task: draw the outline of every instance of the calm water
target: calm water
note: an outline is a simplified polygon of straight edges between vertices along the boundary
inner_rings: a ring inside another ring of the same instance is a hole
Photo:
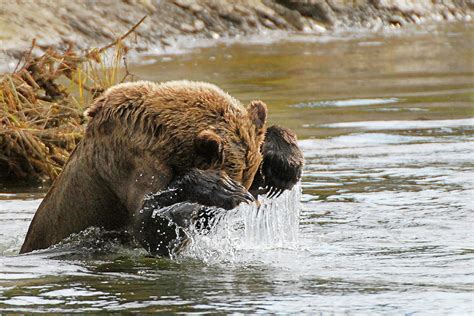
[[[0,311],[33,312],[97,311],[262,312],[328,312],[356,314],[472,314],[474,273],[473,201],[474,181],[474,84],[473,25],[452,24],[423,30],[404,29],[403,33],[381,34],[342,34],[332,37],[289,37],[286,42],[221,45],[181,55],[149,58],[150,64],[132,69],[140,78],[159,81],[188,78],[216,83],[245,102],[255,98],[263,99],[269,106],[271,121],[297,130],[307,159],[302,186],[272,202],[264,201],[262,210],[242,207],[229,213],[210,236],[197,236],[189,251],[174,260],[149,258],[140,249],[130,249],[100,238],[101,231],[92,229],[54,249],[22,256],[17,255],[30,221],[44,194],[44,190],[6,188],[0,196]]]

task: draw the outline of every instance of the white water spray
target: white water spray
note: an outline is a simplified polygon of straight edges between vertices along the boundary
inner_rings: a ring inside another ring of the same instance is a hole
[[[191,229],[192,240],[188,248],[181,253],[180,257],[191,257],[210,262],[232,262],[239,261],[238,255],[245,251],[276,249],[293,249],[297,247],[298,239],[301,190],[300,185],[296,185],[291,191],[285,191],[278,199],[269,199],[265,197],[259,197],[260,206],[253,205],[241,205],[235,209],[222,213],[207,234],[197,233]]]

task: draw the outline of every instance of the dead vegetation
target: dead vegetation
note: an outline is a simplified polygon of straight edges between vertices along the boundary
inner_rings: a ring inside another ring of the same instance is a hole
[[[130,75],[126,67],[126,56],[128,49],[123,43],[123,39],[134,31],[144,18],[126,33],[105,47],[92,49],[82,54],[75,51],[72,44],[63,52],[50,48],[40,47],[33,42],[31,50],[25,54],[13,73],[0,74],[0,179],[4,181],[30,180],[54,180],[60,173],[70,154],[82,137],[85,123],[83,112],[95,97],[109,87],[128,79]],[[35,48],[40,48],[44,53],[36,58],[31,53]]]

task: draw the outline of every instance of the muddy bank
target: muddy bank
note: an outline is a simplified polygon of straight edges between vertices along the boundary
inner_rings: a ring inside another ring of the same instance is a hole
[[[377,29],[385,27],[401,27],[406,24],[433,21],[470,20],[474,2],[470,0],[447,0],[441,1],[421,0],[417,1],[399,0],[242,0],[235,1],[225,0],[122,0],[48,1],[3,1],[0,13],[0,63],[3,70],[13,67],[14,62],[30,45],[33,38],[40,44],[64,48],[69,41],[84,49],[93,46],[101,46],[127,31],[130,27],[144,16],[148,17],[129,44],[138,52],[150,51],[157,53],[175,48],[179,49],[181,45],[192,46],[192,42],[201,39],[208,39],[212,41],[219,38],[266,33],[277,30],[292,32],[319,33],[342,28],[358,28]]]

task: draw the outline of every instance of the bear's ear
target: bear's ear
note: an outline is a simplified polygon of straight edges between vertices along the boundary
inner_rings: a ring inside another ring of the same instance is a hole
[[[199,132],[194,141],[194,145],[196,152],[202,162],[210,165],[215,162],[223,160],[223,152],[222,139],[214,131],[210,130],[204,130]]]
[[[93,102],[84,112],[84,116],[90,118],[94,118],[98,112],[99,113],[102,110],[106,101],[107,101],[105,97],[97,97]]]
[[[250,102],[250,103],[247,107],[248,114],[250,119],[255,125],[257,129],[261,129],[265,126],[267,115],[267,106],[264,102],[257,100],[255,100]]]

